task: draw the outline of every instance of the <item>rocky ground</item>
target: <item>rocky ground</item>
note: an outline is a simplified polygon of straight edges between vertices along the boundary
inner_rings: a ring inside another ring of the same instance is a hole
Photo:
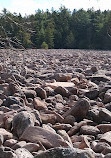
[[[111,70],[111,51],[69,50],[27,50],[23,51],[15,50],[0,50],[0,158],[70,158],[111,158]]]

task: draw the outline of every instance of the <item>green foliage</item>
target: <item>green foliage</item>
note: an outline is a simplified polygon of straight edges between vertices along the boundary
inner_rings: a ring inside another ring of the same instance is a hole
[[[37,48],[50,49],[54,48],[63,49],[75,49],[73,48],[82,49],[111,49],[111,11],[103,11],[103,12],[99,10],[95,11],[92,9],[90,9],[86,11],[82,9],[78,10],[78,11],[74,9],[73,13],[65,7],[61,7],[57,12],[53,8],[51,12],[48,11],[50,10],[45,11],[37,10],[35,15],[25,16],[27,17],[22,17],[21,14],[17,15],[16,13],[13,14],[8,11],[5,8],[0,15],[0,38],[1,36],[0,45],[1,47],[5,46],[9,46],[18,47],[21,45],[26,48]],[[5,45],[3,44],[6,43]]]
[[[42,49],[48,49],[48,44],[45,42],[43,42],[41,46]]]

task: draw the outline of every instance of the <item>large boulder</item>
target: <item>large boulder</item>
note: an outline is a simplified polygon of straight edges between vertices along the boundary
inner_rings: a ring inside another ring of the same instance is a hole
[[[28,141],[34,143],[36,143],[40,141],[46,148],[57,147],[64,146],[65,144],[65,142],[63,138],[59,135],[53,132],[51,131],[53,130],[48,130],[41,127],[34,127],[30,126],[32,127],[28,127],[24,132],[20,138],[20,140],[24,140],[28,142]]]
[[[21,136],[23,132],[24,132],[26,128],[30,126],[34,126],[35,120],[35,116],[30,113],[26,111],[23,111],[14,116],[12,123],[13,133],[18,136]]]
[[[94,158],[94,157],[91,153],[87,151],[74,148],[64,148],[60,147],[58,148],[53,148],[40,153],[35,156],[35,158]]]

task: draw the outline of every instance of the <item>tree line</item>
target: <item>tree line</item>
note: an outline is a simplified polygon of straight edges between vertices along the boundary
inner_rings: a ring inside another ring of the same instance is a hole
[[[104,11],[99,10],[95,11],[94,10],[93,8],[86,11],[82,9],[78,10],[74,9],[72,13],[68,8],[62,7],[57,11],[52,8],[52,10],[51,11],[47,10],[45,12],[39,9],[37,10],[35,14],[27,16],[22,17],[21,14],[11,13],[5,9],[3,11],[0,15],[0,47],[3,48],[13,47],[16,48],[34,48],[41,49],[39,48],[52,49],[103,49],[108,50],[106,49],[111,49],[111,12],[110,10]]]

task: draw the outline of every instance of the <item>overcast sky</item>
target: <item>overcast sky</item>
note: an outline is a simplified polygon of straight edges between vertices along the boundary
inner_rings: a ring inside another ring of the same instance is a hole
[[[25,15],[25,13],[28,15],[36,12],[34,11],[38,9],[38,8],[42,10],[43,9],[45,11],[47,9],[51,10],[52,6],[55,10],[57,10],[59,9],[61,5],[65,5],[64,6],[72,11],[73,9],[77,9],[77,10],[82,8],[86,10],[93,7],[95,10],[100,9],[103,11],[104,10],[109,10],[107,9],[111,10],[111,0],[0,0],[0,9],[1,11],[4,7],[5,8],[13,13],[13,12],[20,13],[23,15]]]

